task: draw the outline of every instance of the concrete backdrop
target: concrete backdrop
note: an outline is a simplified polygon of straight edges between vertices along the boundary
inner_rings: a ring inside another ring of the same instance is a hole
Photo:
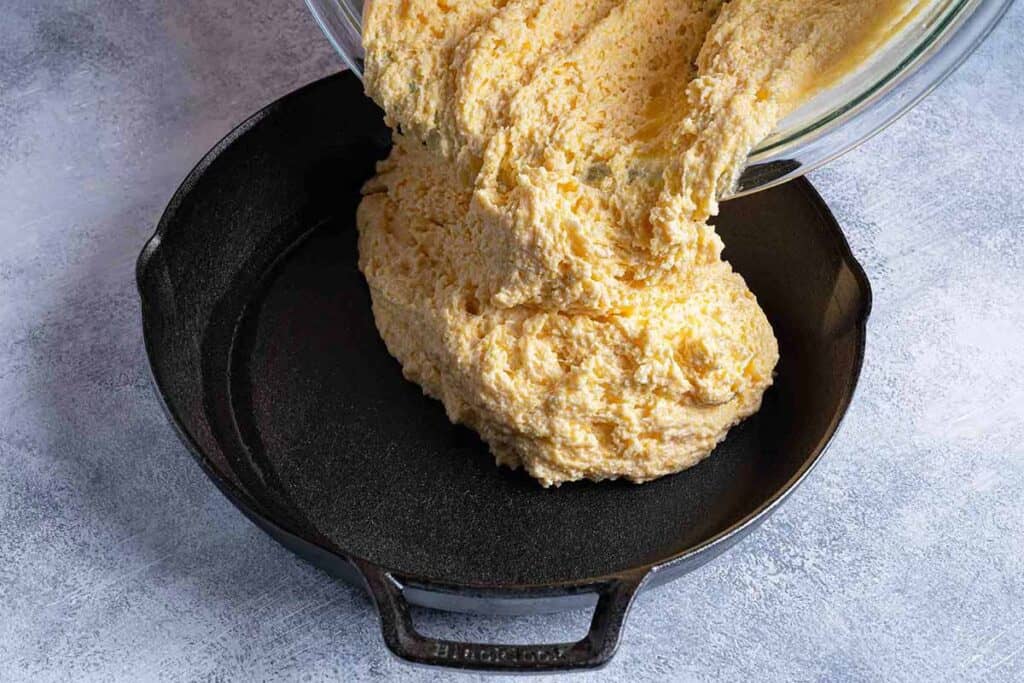
[[[407,668],[384,653],[372,608],[360,592],[322,575],[278,546],[236,512],[199,470],[166,423],[149,386],[133,278],[133,262],[167,200],[193,163],[234,124],[273,99],[340,66],[299,1],[0,0],[0,680],[94,680],[445,679],[445,673]],[[834,210],[874,283],[875,301],[864,377],[857,399],[827,458],[781,512],[730,554],[676,583],[640,598],[612,666],[578,680],[1021,680],[1024,676],[1024,234],[1024,7],[1018,4],[982,48],[954,76],[898,124],[811,178]],[[586,614],[500,620],[423,613],[428,630],[479,639],[559,640],[585,626]]]

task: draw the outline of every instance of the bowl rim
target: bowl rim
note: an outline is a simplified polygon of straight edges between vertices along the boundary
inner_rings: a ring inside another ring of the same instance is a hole
[[[847,99],[776,140],[773,133],[750,151],[746,165],[722,198],[737,197],[771,187],[813,171],[865,142],[892,124],[946,79],[977,47],[1005,14],[1014,0],[950,0],[949,5],[935,19],[931,29],[893,66]],[[322,31],[349,69],[361,77],[361,0],[304,0]]]

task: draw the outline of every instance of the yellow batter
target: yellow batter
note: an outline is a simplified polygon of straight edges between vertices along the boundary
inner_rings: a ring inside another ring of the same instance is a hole
[[[369,282],[377,327],[407,376],[443,402],[451,419],[477,429],[501,464],[524,468],[546,486],[579,479],[627,478],[640,483],[693,465],[709,454],[731,427],[758,409],[778,358],[777,344],[768,321],[741,277],[721,258],[722,243],[706,220],[717,211],[716,197],[731,185],[749,150],[791,110],[859,55],[867,55],[913,7],[905,0],[373,0],[363,16],[367,91],[384,108],[396,132],[393,152],[366,186],[358,215],[360,266]]]

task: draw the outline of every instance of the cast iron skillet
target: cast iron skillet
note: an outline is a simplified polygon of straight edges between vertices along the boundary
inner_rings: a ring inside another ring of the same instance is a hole
[[[367,587],[379,611],[385,643],[399,657],[416,662],[486,670],[561,670],[600,666],[614,654],[630,604],[638,590],[674,579],[726,550],[765,519],[808,473],[831,439],[851,399],[862,362],[871,292],[827,206],[804,180],[726,203],[717,222],[730,260],[754,290],[774,327],[782,353],[776,380],[759,413],[736,428],[707,461],[687,471],[640,486],[622,482],[571,484],[547,491],[522,473],[499,468],[472,431],[449,424],[441,406],[405,380],[374,328],[365,282],[357,270],[354,219],[360,186],[389,148],[389,132],[356,78],[343,73],[312,84],[274,103],[238,127],[206,156],[181,185],[140,257],[137,269],[145,340],[155,382],[171,420],[203,469],[237,507],[280,542],[321,567]],[[416,632],[408,603],[450,610],[509,613],[550,611],[591,606],[597,598],[589,633],[577,642],[546,645],[493,645],[435,640]]]

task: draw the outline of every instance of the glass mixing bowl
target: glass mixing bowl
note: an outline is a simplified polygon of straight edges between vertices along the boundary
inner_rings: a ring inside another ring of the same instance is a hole
[[[906,26],[856,71],[821,93],[781,121],[775,131],[753,150],[730,196],[739,196],[780,183],[806,173],[848,151],[884,128],[931,91],[967,57],[999,20],[1013,0],[921,0],[920,7]],[[363,0],[306,0],[307,5],[328,38],[350,69],[362,77],[361,18]]]

